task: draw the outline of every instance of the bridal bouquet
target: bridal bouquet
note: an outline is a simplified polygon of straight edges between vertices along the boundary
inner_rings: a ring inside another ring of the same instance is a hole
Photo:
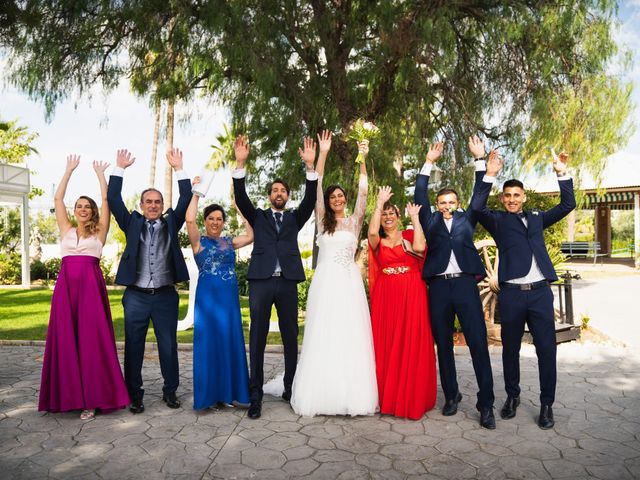
[[[359,142],[366,140],[368,141],[377,137],[380,133],[379,128],[374,124],[370,122],[366,122],[362,119],[357,119],[354,123],[347,137],[349,139]],[[360,152],[356,158],[356,163],[364,163],[365,157]]]

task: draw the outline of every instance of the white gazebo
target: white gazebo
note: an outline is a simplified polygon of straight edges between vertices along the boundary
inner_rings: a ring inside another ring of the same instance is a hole
[[[21,206],[21,229],[22,251],[22,288],[30,288],[29,244],[29,230],[28,197],[30,190],[30,176],[27,168],[9,164],[0,164],[0,206]]]

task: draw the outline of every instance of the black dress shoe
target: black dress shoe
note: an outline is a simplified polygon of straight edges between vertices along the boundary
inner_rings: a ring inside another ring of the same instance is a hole
[[[510,419],[515,417],[517,408],[520,403],[519,397],[514,397],[508,396],[501,410],[500,414],[502,419]]]
[[[249,407],[248,412],[248,417],[252,419],[257,419],[261,417],[261,402],[257,401],[256,403],[252,401]]]
[[[492,430],[496,428],[495,418],[492,407],[487,407],[485,408],[478,408],[480,415],[480,423],[481,427]]]
[[[181,402],[177,399],[175,392],[171,392],[169,393],[163,394],[163,400],[169,408],[176,409],[180,407],[181,406]]]
[[[129,407],[130,412],[136,414],[144,412],[145,408],[141,398],[136,398],[138,399],[134,399]]]
[[[538,425],[540,428],[545,430],[550,429],[554,426],[555,422],[554,421],[552,407],[547,405],[543,405],[540,410],[540,414],[538,420]]]
[[[451,416],[457,413],[458,404],[462,399],[461,395],[458,391],[455,398],[451,400],[447,400],[444,405],[441,413],[445,416]]]
[[[286,389],[283,391],[282,398],[283,400],[287,402],[290,402],[292,394],[291,389]]]

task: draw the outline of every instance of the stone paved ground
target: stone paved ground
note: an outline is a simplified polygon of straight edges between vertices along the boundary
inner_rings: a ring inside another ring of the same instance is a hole
[[[272,397],[266,398],[261,420],[247,419],[245,410],[233,408],[195,412],[191,409],[191,351],[181,351],[182,381],[179,393],[184,407],[174,412],[161,402],[161,382],[155,352],[149,352],[145,365],[146,412],[135,416],[125,411],[100,416],[89,422],[80,421],[77,413],[46,415],[36,411],[42,347],[0,346],[0,478],[42,478],[131,479],[179,478],[190,479],[245,478],[268,479],[303,478],[332,479],[455,479],[470,478],[505,479],[621,479],[640,478],[640,354],[630,349],[606,344],[566,344],[559,347],[559,386],[555,410],[556,428],[542,432],[534,423],[538,411],[536,358],[532,346],[523,346],[522,375],[523,401],[516,418],[509,421],[498,420],[495,432],[480,429],[474,405],[475,388],[469,356],[464,348],[457,356],[463,399],[457,416],[443,417],[436,408],[419,421],[408,421],[380,415],[362,418],[331,417],[299,418],[285,403]],[[504,400],[500,355],[498,348],[492,352],[498,407]],[[281,354],[268,354],[268,379],[282,369]]]

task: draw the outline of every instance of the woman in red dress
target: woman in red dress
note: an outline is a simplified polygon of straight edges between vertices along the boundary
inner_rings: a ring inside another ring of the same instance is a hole
[[[426,249],[426,242],[418,217],[420,206],[409,203],[407,208],[414,230],[400,230],[399,208],[389,202],[392,195],[391,187],[380,187],[375,210],[372,215],[368,232],[369,246],[369,287],[371,302],[372,325],[380,408],[381,413],[417,420],[434,407],[436,399],[436,361],[430,323],[426,287],[421,275],[423,261],[421,257]]]

